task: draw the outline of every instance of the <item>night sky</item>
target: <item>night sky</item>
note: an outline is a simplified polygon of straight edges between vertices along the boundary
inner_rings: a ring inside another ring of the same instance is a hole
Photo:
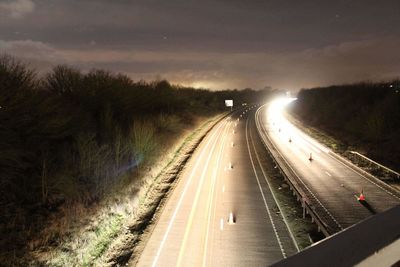
[[[400,77],[400,1],[353,0],[343,1],[287,1],[203,0],[199,1],[185,0],[145,0],[141,1],[109,0],[0,0],[0,52],[15,55],[30,62],[31,66],[45,72],[57,64],[69,64],[86,71],[95,68],[105,68],[113,71],[126,73],[135,80],[167,79],[174,83],[198,87],[217,89],[252,87],[256,89],[268,86],[281,89],[296,90],[300,88],[354,82],[366,80],[376,81]]]

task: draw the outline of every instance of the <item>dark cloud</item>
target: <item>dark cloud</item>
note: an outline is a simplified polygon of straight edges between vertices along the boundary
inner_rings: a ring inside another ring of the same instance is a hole
[[[384,79],[399,76],[400,63],[397,51],[400,33],[400,2],[388,0],[383,3],[370,0],[336,1],[298,1],[180,0],[160,1],[150,0],[136,1],[82,0],[78,1],[62,0],[6,0],[0,3],[0,50],[28,59],[42,69],[47,69],[58,63],[67,63],[86,69],[97,67],[125,72],[136,79],[162,77],[192,85],[207,85],[217,89],[224,87],[263,87],[267,85],[291,89],[311,86],[371,79]]]
[[[15,0],[13,1],[6,1],[0,2],[0,13],[4,16],[8,16],[15,19],[19,18],[23,16],[28,13],[31,13],[34,9],[35,5],[33,1],[31,0]]]

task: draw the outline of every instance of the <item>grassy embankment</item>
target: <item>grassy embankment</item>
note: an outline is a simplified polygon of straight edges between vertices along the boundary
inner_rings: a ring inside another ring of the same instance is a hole
[[[389,173],[353,155],[348,151],[357,151],[378,162],[400,172],[400,145],[399,141],[400,133],[400,80],[388,82],[376,83],[363,83],[301,90],[298,95],[298,99],[289,108],[290,114],[310,128],[309,133],[326,144],[335,151],[340,153],[370,172],[389,183],[398,183],[398,179]]]
[[[213,92],[173,86],[166,81],[150,82],[134,82],[129,77],[100,70],[94,70],[85,74],[67,66],[57,66],[49,73],[41,77],[22,63],[4,55],[0,60],[0,159],[1,177],[0,260],[4,265],[23,264],[35,259],[39,251],[47,251],[67,243],[71,247],[63,247],[66,257],[79,247],[86,247],[77,262],[90,264],[106,250],[110,239],[123,224],[125,214],[135,213],[134,207],[139,200],[138,194],[144,174],[152,171],[154,163],[159,161],[166,151],[170,151],[184,134],[193,129],[202,121],[224,111],[224,99],[232,99],[237,103],[261,100],[267,92],[250,90]],[[68,242],[81,231],[91,232],[91,237],[80,239],[78,243]],[[105,207],[109,208],[107,213],[98,212]],[[127,200],[132,206],[120,205]]]
[[[163,156],[151,162],[151,167],[141,173],[137,180],[118,192],[111,198],[106,199],[99,203],[90,218],[97,218],[86,222],[80,222],[76,224],[75,229],[71,229],[71,236],[63,240],[58,246],[46,251],[36,253],[37,259],[52,266],[113,266],[126,263],[129,259],[137,257],[144,240],[143,233],[154,222],[156,214],[165,199],[166,195],[178,176],[181,168],[191,154],[189,150],[194,149],[196,143],[212,126],[223,114],[209,118],[201,118],[192,129],[196,130],[187,129],[179,138],[169,139],[170,148],[162,152]]]

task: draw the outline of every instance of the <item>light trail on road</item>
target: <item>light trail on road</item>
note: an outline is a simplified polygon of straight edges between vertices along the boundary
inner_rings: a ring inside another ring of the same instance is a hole
[[[296,246],[280,213],[268,212],[265,207],[264,202],[271,208],[277,206],[266,181],[262,178],[257,182],[256,175],[260,179],[263,175],[252,144],[256,132],[254,126],[254,109],[234,114],[218,123],[202,142],[187,164],[163,208],[140,257],[138,262],[129,263],[139,266],[240,266],[269,265],[297,252]],[[246,124],[250,119],[253,131],[246,132]],[[263,149],[259,140],[257,149]],[[250,156],[254,161],[251,165]],[[280,243],[276,240],[279,235]]]
[[[189,187],[196,171],[201,161],[199,160],[198,160],[195,165],[192,171],[183,191],[179,199],[179,201],[175,209],[172,217],[169,222],[167,230],[164,235],[161,243],[157,251],[157,253],[153,261],[152,265],[153,267],[157,266],[160,255],[161,252],[163,248],[167,238],[171,230],[171,228],[175,220],[177,214],[181,206],[182,202]],[[222,123],[212,135],[210,139],[201,153],[199,157],[201,159],[205,154],[211,142],[214,138],[214,137],[218,132],[218,130],[223,126]],[[215,148],[215,143],[216,139],[215,139],[213,148],[214,146]]]

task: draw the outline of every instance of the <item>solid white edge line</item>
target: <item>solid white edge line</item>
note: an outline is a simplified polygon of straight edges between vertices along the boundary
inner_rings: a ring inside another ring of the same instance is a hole
[[[246,124],[246,139],[248,151],[253,170],[255,175],[260,192],[262,196],[263,200],[265,206],[275,235],[282,254],[283,258],[287,258],[286,254],[281,241],[274,222],[268,205],[265,198],[260,182],[258,177],[257,172],[255,168],[253,159],[251,155],[250,147],[248,139],[248,135],[247,131],[248,125],[248,119],[247,117]]]

